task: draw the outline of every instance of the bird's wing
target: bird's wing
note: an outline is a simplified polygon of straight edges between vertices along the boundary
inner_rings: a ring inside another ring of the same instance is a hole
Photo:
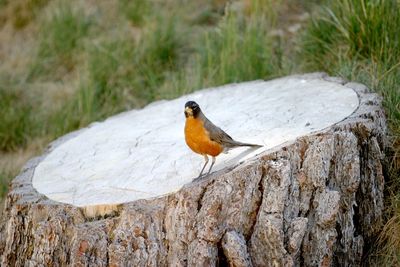
[[[246,143],[243,143],[235,140],[220,128],[215,125],[203,115],[204,126],[208,133],[209,133],[209,137],[211,140],[216,142],[220,144],[226,149],[228,149],[240,146],[258,147],[262,147],[262,145]]]
[[[206,118],[204,118],[204,126],[207,131],[209,134],[210,139],[228,148],[230,147],[234,147],[236,144],[236,140],[235,142],[231,136],[230,136],[220,128],[212,123],[211,121]]]

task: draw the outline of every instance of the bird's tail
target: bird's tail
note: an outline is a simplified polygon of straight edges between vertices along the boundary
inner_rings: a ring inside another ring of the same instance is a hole
[[[247,143],[243,143],[238,141],[233,140],[233,143],[232,141],[231,145],[236,147],[238,146],[242,146],[257,147],[262,147],[262,145],[254,144]]]

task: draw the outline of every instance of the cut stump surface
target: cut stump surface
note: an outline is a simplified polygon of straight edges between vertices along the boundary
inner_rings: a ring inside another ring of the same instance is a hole
[[[158,102],[140,110],[135,110],[112,117],[103,122],[94,124],[56,145],[37,166],[33,178],[33,185],[36,190],[53,200],[82,207],[91,205],[108,204],[117,204],[160,196],[177,191],[184,185],[190,183],[198,174],[204,162],[203,157],[193,153],[185,144],[183,133],[185,119],[183,113],[185,101],[192,100],[198,102],[209,119],[230,134],[236,140],[264,145],[264,147],[255,151],[244,147],[232,150],[227,154],[221,154],[217,159],[214,171],[233,166],[268,149],[301,136],[323,129],[348,117],[358,106],[358,97],[355,91],[340,84],[318,79],[304,79],[300,76],[270,81],[258,81],[224,86],[219,88],[204,90],[170,101]]]

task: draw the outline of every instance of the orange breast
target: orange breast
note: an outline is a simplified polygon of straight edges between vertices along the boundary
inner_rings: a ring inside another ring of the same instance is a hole
[[[185,125],[185,140],[188,146],[195,152],[202,155],[207,154],[207,155],[216,156],[220,154],[223,150],[222,146],[216,142],[210,140],[208,132],[205,129],[203,125],[203,121],[195,118],[187,117]]]

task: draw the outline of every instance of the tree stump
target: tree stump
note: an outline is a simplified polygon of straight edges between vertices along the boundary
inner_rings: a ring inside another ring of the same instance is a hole
[[[383,211],[384,151],[387,144],[385,116],[381,106],[381,99],[361,84],[349,83],[322,73],[284,77],[270,81],[256,81],[203,90],[171,101],[156,102],[143,109],[126,112],[63,137],[51,144],[45,155],[32,159],[12,182],[6,201],[0,236],[0,266],[282,266],[299,266],[360,265],[366,246],[379,231]],[[197,101],[207,116],[235,139],[265,145],[259,149],[238,148],[218,157],[214,172],[203,178],[194,180],[203,164],[203,158],[193,153],[186,147],[183,136],[184,115],[183,106],[188,99]]]

